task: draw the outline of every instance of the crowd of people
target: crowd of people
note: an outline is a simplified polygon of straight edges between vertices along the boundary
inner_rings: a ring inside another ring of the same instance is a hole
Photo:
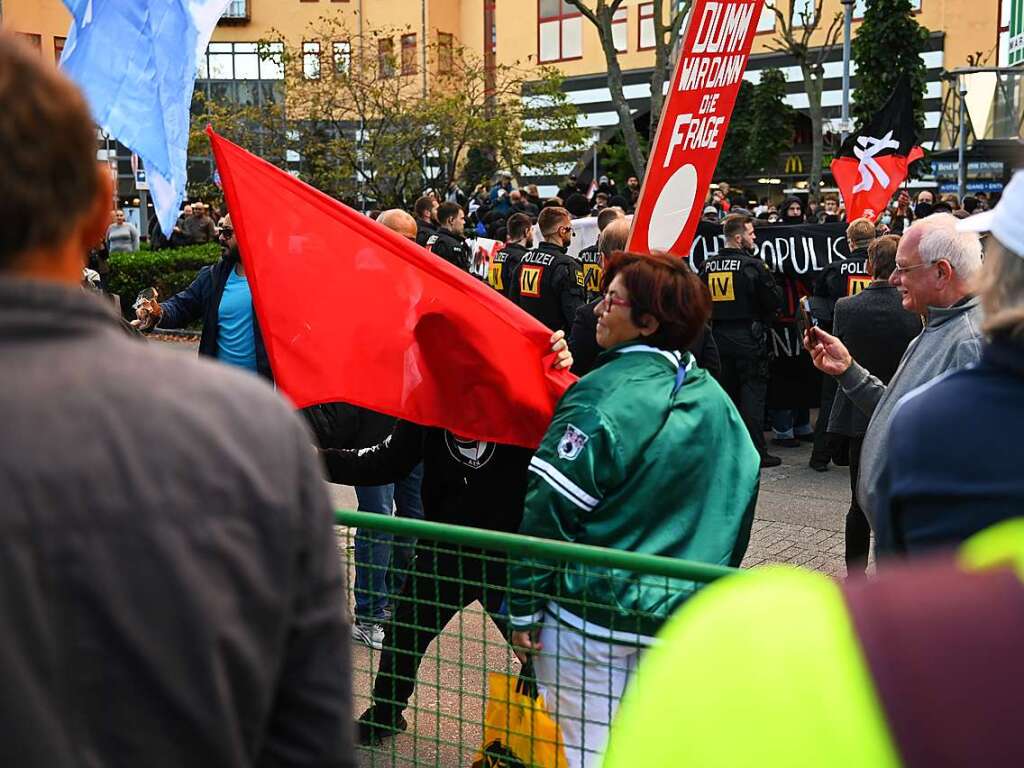
[[[842,588],[816,574],[768,572],[729,579],[710,588],[650,587],[599,567],[579,573],[443,550],[401,560],[402,543],[365,535],[356,548],[355,623],[351,616],[324,480],[357,485],[361,509],[390,514],[393,500],[411,516],[655,555],[738,566],[747,548],[762,468],[773,466],[764,441],[765,327],[782,301],[773,277],[753,252],[760,213],[742,210],[719,185],[725,246],[697,275],[683,259],[624,251],[636,178],[620,193],[603,178],[590,201],[571,178],[564,198],[539,202],[504,179],[462,201],[458,188],[376,216],[377,221],[466,272],[473,268],[464,236],[466,224],[510,243],[505,258],[483,276],[497,292],[552,329],[550,365],[582,374],[560,401],[538,450],[471,440],[339,402],[313,406],[298,417],[266,383],[273,380],[230,214],[217,223],[196,204],[175,229],[192,241],[220,239],[225,255],[176,296],[146,298],[137,308],[140,327],[172,327],[203,319],[200,362],[124,335],[112,308],[80,289],[85,254],[110,231],[111,178],[95,161],[95,130],[85,101],[73,84],[10,35],[0,34],[0,150],[19,161],[0,165],[0,221],[22,223],[0,229],[0,405],[7,417],[0,455],[6,577],[0,587],[9,614],[0,663],[8,688],[0,714],[7,736],[0,750],[11,765],[353,765],[350,641],[381,649],[371,707],[358,718],[357,741],[370,745],[401,731],[423,653],[459,608],[479,599],[520,659],[531,660],[562,733],[569,766],[613,765],[752,764],[744,732],[794,737],[783,746],[753,745],[801,764],[828,764],[854,746],[890,758],[922,737],[906,723],[960,720],[959,738],[932,735],[950,765],[987,753],[1017,765],[1024,749],[1008,717],[1017,676],[1002,674],[1024,636],[1017,571],[999,566],[1024,560],[1024,530],[985,535],[984,529],[1019,515],[1024,491],[1015,463],[1024,330],[1024,176],[1015,176],[995,210],[964,218],[925,200],[895,202],[899,222],[852,221],[847,229],[853,265],[862,259],[868,287],[848,297],[834,271],[822,274],[802,341],[815,366],[833,382],[826,432],[848,437],[853,491],[848,556],[863,571],[869,529],[879,553],[879,579]],[[601,237],[587,257],[569,256],[575,219],[595,214]],[[916,558],[963,543],[974,574],[945,560],[916,567]],[[829,709],[840,691],[859,706],[848,721]],[[782,201],[780,220],[805,221],[802,201]],[[835,734],[851,722],[875,729],[854,743]],[[907,691],[925,678],[937,681],[916,698]],[[385,578],[386,566],[408,578]]]

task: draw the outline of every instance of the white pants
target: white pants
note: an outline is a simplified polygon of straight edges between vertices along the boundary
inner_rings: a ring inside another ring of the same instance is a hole
[[[628,681],[636,669],[641,648],[614,644],[607,640],[594,639],[579,633],[547,615],[539,635],[543,650],[533,657],[539,690],[543,695],[549,714],[560,724],[569,768],[596,768],[600,766],[608,736],[608,731]]]

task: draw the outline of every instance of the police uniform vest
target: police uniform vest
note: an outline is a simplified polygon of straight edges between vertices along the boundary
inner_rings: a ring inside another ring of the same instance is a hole
[[[762,296],[766,291],[774,293],[776,289],[774,279],[763,261],[738,249],[724,248],[714,257],[706,262],[701,272],[702,279],[707,283],[712,301],[712,318],[713,322],[732,321],[761,321],[769,318],[776,307],[767,306]]]
[[[464,240],[453,235],[445,229],[439,230],[427,240],[427,249],[464,271],[469,271],[470,263],[469,250]]]
[[[857,249],[851,255],[849,259],[833,261],[823,271],[815,287],[814,295],[828,299],[834,304],[841,298],[855,295],[864,289],[871,281],[867,266],[867,249]]]
[[[581,250],[579,256],[584,278],[585,299],[588,303],[600,295],[600,288],[603,275],[603,257],[596,244]]]
[[[510,285],[509,298],[527,312],[553,330],[569,331],[577,309],[584,303],[583,273],[577,261],[568,255],[565,248],[545,242],[524,255]]]
[[[511,243],[504,246],[504,248],[496,253],[491,263],[487,277],[488,284],[503,295],[508,296],[510,283],[515,271],[527,249],[522,245]]]
[[[417,219],[417,233],[416,240],[417,244],[426,247],[430,237],[436,234],[438,230],[432,224],[427,222],[422,219]]]

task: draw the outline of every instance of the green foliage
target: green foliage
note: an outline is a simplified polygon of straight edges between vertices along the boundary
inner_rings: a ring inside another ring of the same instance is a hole
[[[111,269],[109,290],[122,298],[122,307],[130,307],[139,293],[150,286],[156,288],[161,299],[170,297],[188,286],[202,267],[214,263],[220,258],[221,246],[215,243],[154,251],[142,250],[135,252],[111,254],[109,261]]]
[[[623,134],[620,130],[613,138],[604,144],[599,151],[599,175],[607,175],[615,180],[617,184],[623,186],[629,176],[635,175],[628,148],[626,144]],[[649,141],[641,132],[638,136],[640,148],[646,158],[649,154]]]
[[[587,134],[575,124],[578,111],[562,91],[562,77],[554,68],[501,64],[488,68],[480,55],[466,48],[435,42],[427,43],[426,58],[429,75],[424,82],[420,55],[407,62],[397,54],[379,56],[381,40],[394,42],[410,30],[396,27],[352,30],[341,16],[326,14],[293,39],[271,29],[267,38],[283,42],[279,56],[283,70],[288,120],[279,108],[203,105],[194,108],[193,138],[203,146],[202,128],[210,121],[222,134],[283,168],[288,149],[299,153],[299,177],[329,195],[358,206],[360,199],[377,207],[408,207],[427,187],[442,192],[467,161],[471,147],[479,148],[470,177],[481,175],[483,155],[489,155],[496,167],[514,170],[525,164],[546,174],[568,153],[580,150]],[[303,52],[304,41],[320,40],[325,51],[316,67]],[[545,140],[542,151],[524,158],[523,144],[537,135]],[[348,40],[351,54],[336,59],[330,41]]]
[[[499,167],[493,152],[490,148],[481,146],[471,146],[468,151],[465,162],[460,173],[460,178],[463,190],[468,194],[480,184],[488,184],[498,171]]]
[[[779,154],[792,145],[795,111],[784,102],[786,79],[780,70],[771,68],[762,71],[762,81],[757,85],[742,81],[714,177],[729,180],[737,180],[754,175],[774,164]]]
[[[891,95],[901,75],[908,74],[913,97],[915,121],[918,131],[924,130],[923,94],[925,89],[926,67],[920,56],[927,42],[929,31],[918,24],[913,14],[910,0],[872,0],[867,6],[864,18],[852,42],[852,56],[857,65],[858,85],[852,95],[852,113],[860,127],[882,108]]]

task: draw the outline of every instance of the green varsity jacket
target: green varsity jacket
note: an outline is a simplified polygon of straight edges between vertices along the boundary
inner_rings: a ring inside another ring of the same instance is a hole
[[[532,460],[521,534],[717,564],[738,565],[746,549],[758,489],[759,457],[733,404],[714,379],[695,365],[693,357],[631,342],[602,353],[597,368],[568,390],[559,403],[548,432]],[[647,644],[665,619],[700,587],[696,583],[591,566],[526,561],[511,567],[509,605],[513,629],[539,624],[545,613],[585,634],[627,644]]]

